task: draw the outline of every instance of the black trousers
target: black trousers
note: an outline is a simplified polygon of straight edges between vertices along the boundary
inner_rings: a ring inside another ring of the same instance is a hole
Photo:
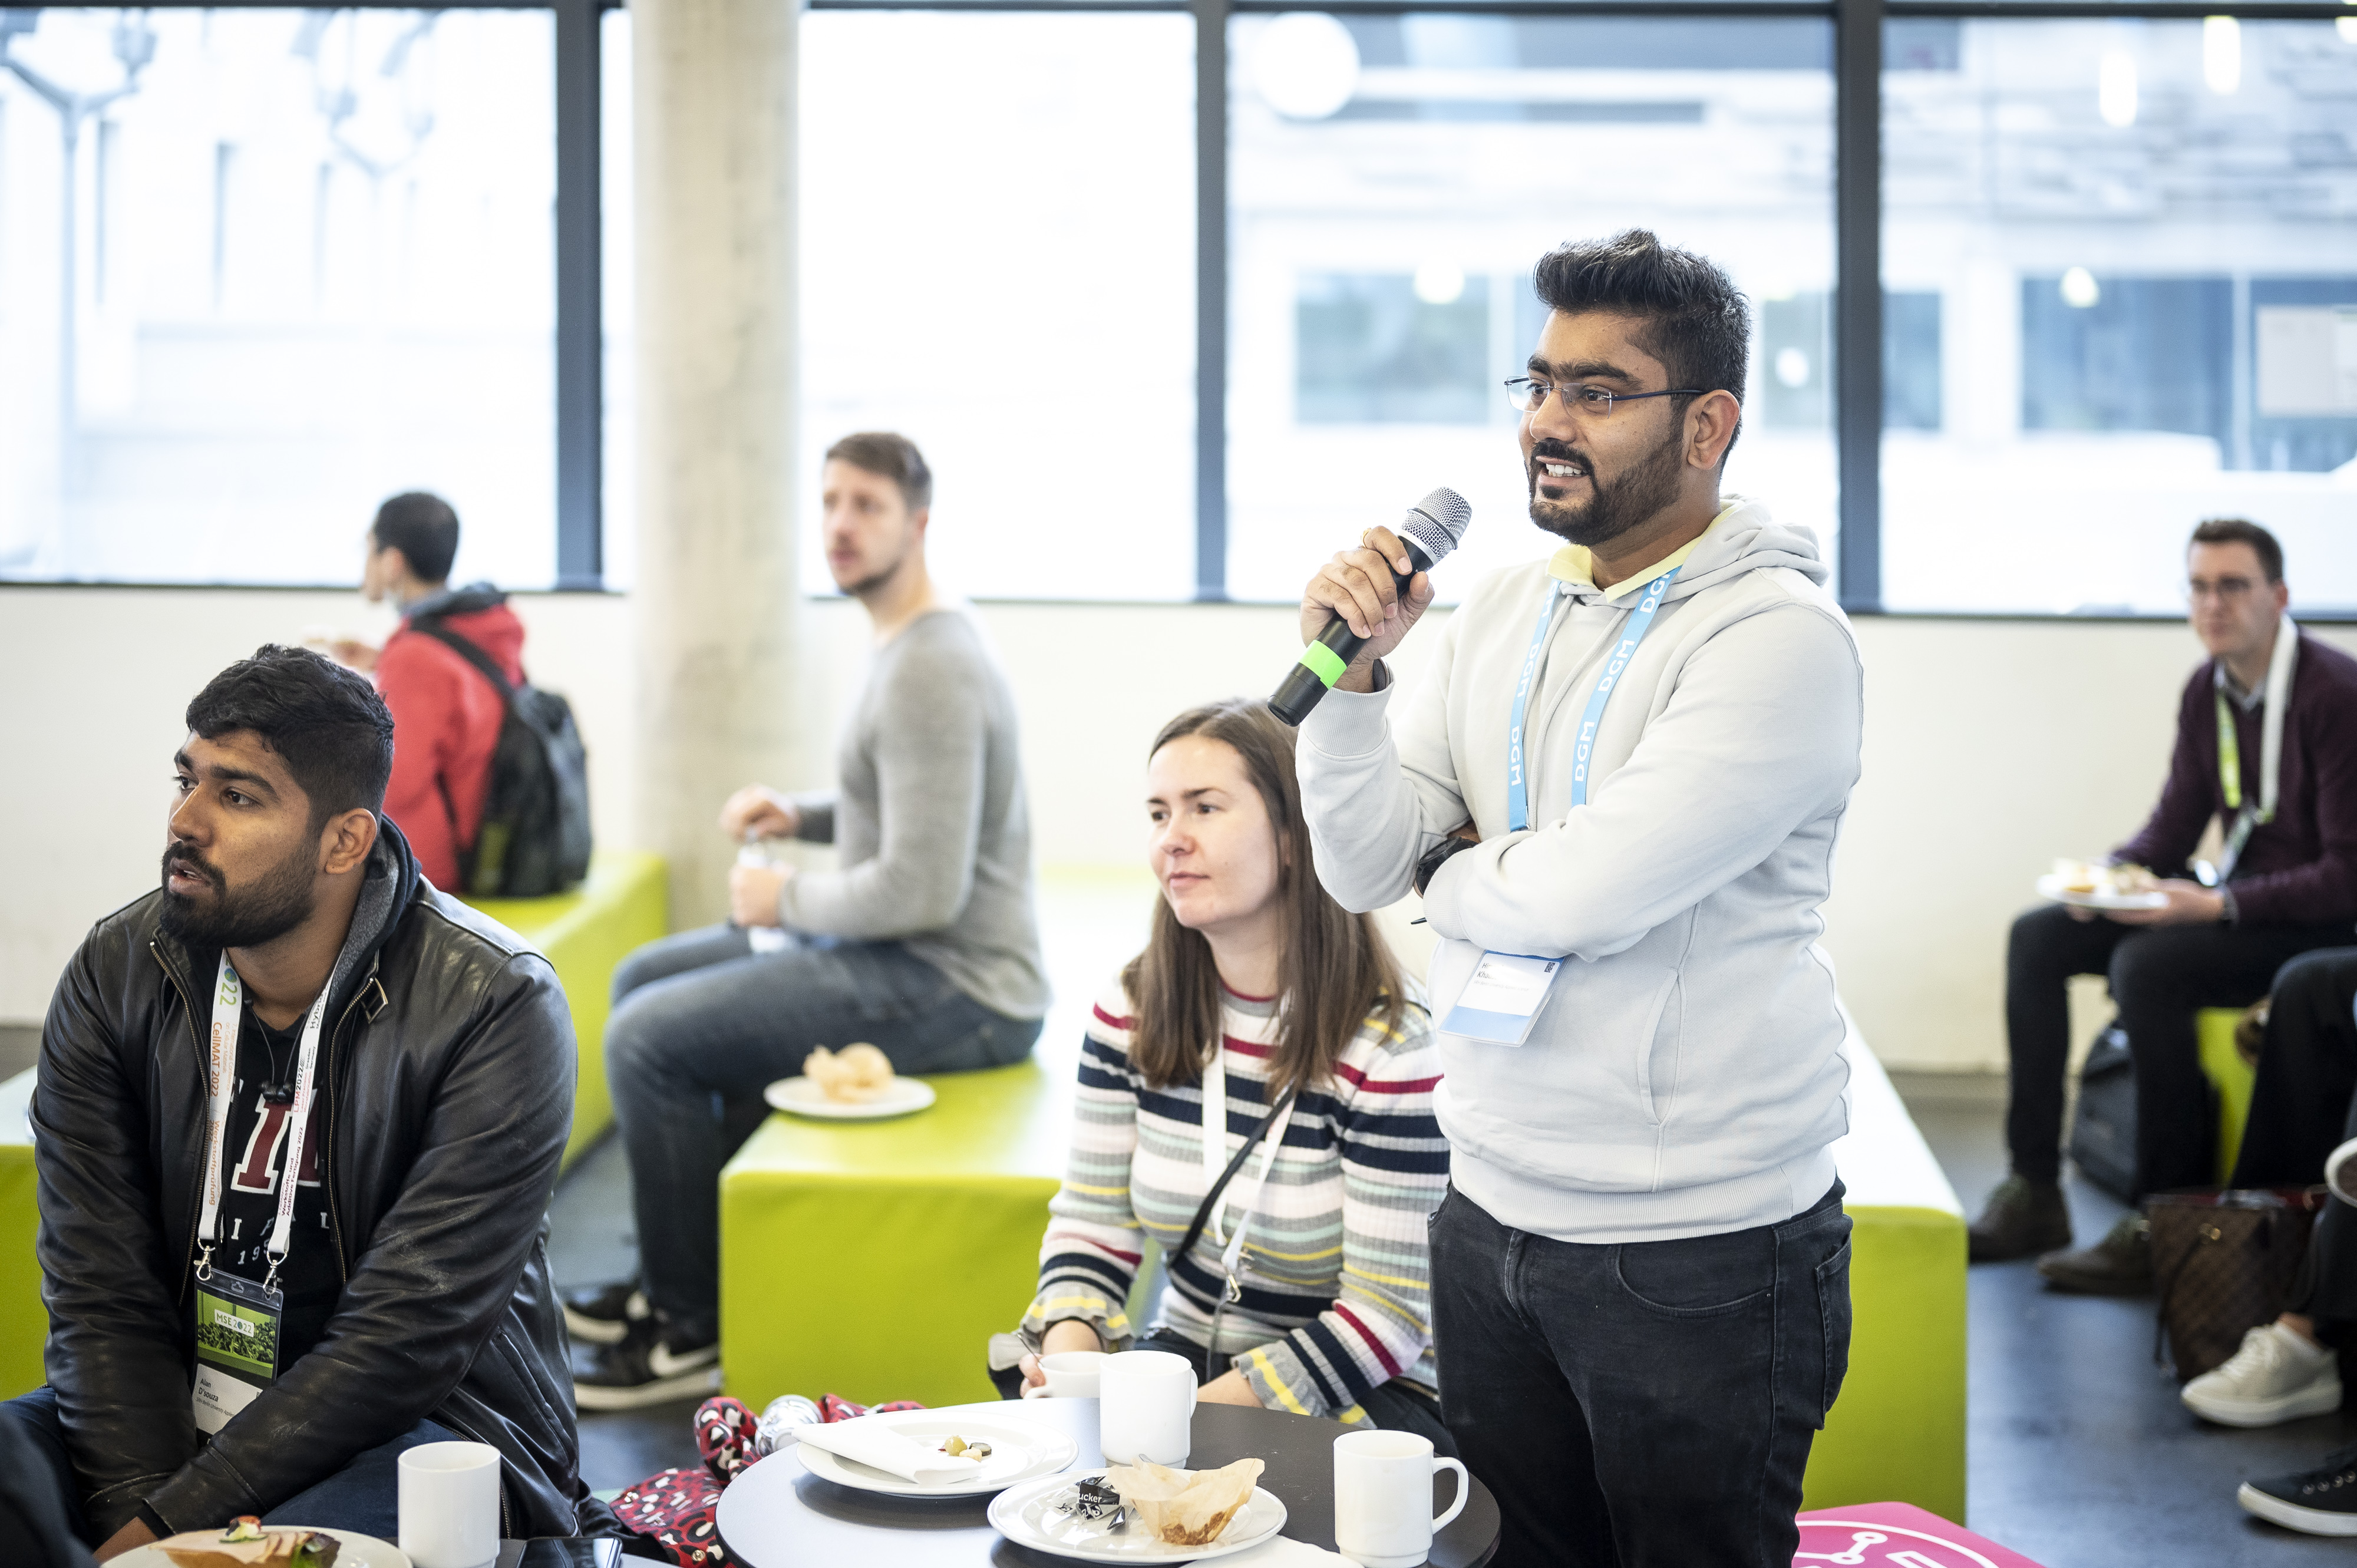
[[[1689,1239],[1628,1244],[1573,1244],[1513,1230],[1453,1189],[1430,1222],[1436,1334],[1444,1413],[1467,1466],[1496,1496],[1504,1520],[1499,1568],[1792,1568],[1805,1460],[1846,1372],[1850,1331],[1850,1229],[1838,1181],[1813,1208],[1781,1224]]]
[[[2006,1012],[2011,1063],[2007,1136],[2014,1170],[2034,1181],[2053,1182],[2059,1176],[2069,1037],[2067,981],[2077,974],[2105,975],[2135,1059],[2137,1093],[2137,1192],[2209,1184],[2214,1177],[2214,1123],[2206,1080],[2199,1069],[2194,1014],[2202,1007],[2246,1005],[2269,991],[2278,968],[2303,952],[2350,941],[2350,924],[2244,927],[2237,925],[2131,926],[2103,918],[2080,922],[2061,905],[2048,905],[2018,918],[2009,938]]]
[[[2309,1186],[2322,1181],[2324,1160],[2333,1148],[2357,1133],[2357,1110],[2352,1102],[2357,1088],[2357,947],[2345,946],[2311,951],[2285,963],[2273,983],[2271,1005],[2247,1122],[2231,1186],[2241,1187]]]

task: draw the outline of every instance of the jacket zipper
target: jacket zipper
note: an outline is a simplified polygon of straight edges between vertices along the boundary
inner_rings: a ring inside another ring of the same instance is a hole
[[[181,979],[156,942],[151,940],[150,950],[186,1009],[197,1053],[194,1064],[198,1071],[200,1102],[210,1104],[210,1084],[205,1069],[206,1041],[197,1027],[195,1010]],[[191,1165],[196,1173],[191,1193],[191,1215],[183,1262],[183,1276],[176,1292],[176,1304],[184,1302],[196,1254],[201,1214],[206,1145],[209,1141],[200,1135],[199,1151]]]

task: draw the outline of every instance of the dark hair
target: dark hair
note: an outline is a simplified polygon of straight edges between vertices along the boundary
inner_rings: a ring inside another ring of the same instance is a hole
[[[399,548],[415,577],[430,585],[447,580],[459,541],[459,521],[453,508],[443,499],[426,492],[406,492],[390,498],[381,505],[370,532],[378,548]]]
[[[1368,1017],[1379,1015],[1389,1028],[1399,1026],[1404,989],[1396,963],[1370,915],[1348,913],[1328,895],[1316,878],[1295,772],[1296,733],[1271,714],[1265,700],[1234,698],[1184,712],[1161,728],[1148,756],[1178,738],[1198,735],[1234,748],[1267,809],[1281,854],[1278,888],[1287,941],[1279,964],[1279,1036],[1271,1063],[1272,1095],[1290,1087],[1308,1088],[1331,1077],[1332,1067]],[[1147,947],[1125,968],[1122,979],[1135,1010],[1129,1053],[1149,1087],[1197,1082],[1207,1053],[1222,1038],[1221,983],[1207,938],[1179,923],[1166,899],[1157,898]]]
[[[2217,545],[2239,542],[2250,546],[2256,554],[2267,583],[2276,584],[2283,581],[2284,559],[2281,544],[2268,530],[2250,521],[2237,518],[2219,518],[2201,521],[2192,532],[2189,545],[2201,544]]]
[[[912,511],[929,507],[932,493],[932,475],[917,446],[906,436],[886,431],[850,434],[835,442],[825,453],[825,461],[841,461],[896,482],[907,506]]]
[[[1747,386],[1750,316],[1747,300],[1718,266],[1697,253],[1663,246],[1651,231],[1631,228],[1607,240],[1568,242],[1542,256],[1534,273],[1536,297],[1552,310],[1573,315],[1589,312],[1625,314],[1644,319],[1639,344],[1663,363],[1673,385],[1730,392],[1740,404]],[[1689,400],[1682,397],[1674,404],[1682,411]]]
[[[393,757],[394,719],[369,680],[313,651],[271,644],[224,669],[189,703],[184,718],[189,731],[210,740],[233,731],[253,731],[285,761],[295,781],[307,796],[315,832],[329,816],[359,807],[381,812]]]

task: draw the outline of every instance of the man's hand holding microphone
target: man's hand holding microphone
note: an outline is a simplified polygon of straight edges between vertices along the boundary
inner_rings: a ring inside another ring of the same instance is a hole
[[[1434,599],[1429,569],[1455,548],[1469,521],[1469,507],[1454,490],[1436,489],[1407,511],[1397,531],[1381,527],[1366,530],[1358,547],[1337,553],[1308,584],[1301,602],[1302,657],[1269,701],[1272,712],[1284,723],[1297,726],[1330,687],[1363,693],[1372,689],[1372,663],[1396,647]]]

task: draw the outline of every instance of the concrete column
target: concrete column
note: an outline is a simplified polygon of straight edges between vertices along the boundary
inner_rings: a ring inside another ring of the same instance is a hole
[[[635,103],[638,578],[635,591],[640,705],[636,759],[639,841],[669,858],[675,928],[723,918],[726,872],[735,852],[714,828],[726,793],[748,780],[796,786],[792,680],[797,621],[794,306],[797,5],[790,0],[631,0]]]

